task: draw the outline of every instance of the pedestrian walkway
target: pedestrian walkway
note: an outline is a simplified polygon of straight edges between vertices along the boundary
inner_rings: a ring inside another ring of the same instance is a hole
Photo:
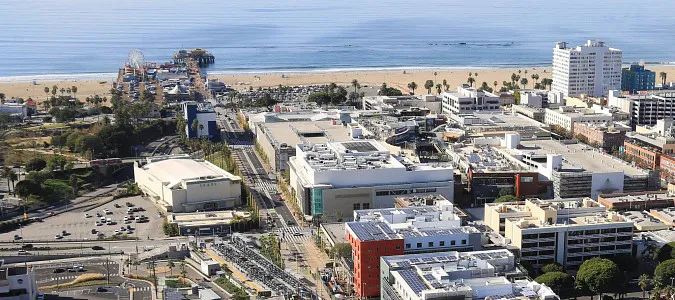
[[[46,278],[42,280],[36,281],[39,284],[55,281],[62,283],[70,282],[71,281],[84,274],[81,273],[77,275],[71,275],[55,276],[48,278]],[[110,277],[117,277],[120,275],[116,274],[112,274],[111,272]]]
[[[302,228],[298,226],[291,226],[276,230],[275,232],[280,235],[282,241],[287,242],[294,242],[301,243],[309,240],[309,232]]]

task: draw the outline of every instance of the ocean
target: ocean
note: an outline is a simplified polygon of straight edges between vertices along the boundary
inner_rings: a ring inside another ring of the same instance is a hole
[[[675,64],[675,36],[672,32],[675,22],[667,2],[654,0],[631,1],[627,0],[607,1],[572,0],[568,1],[459,1],[451,0],[397,1],[350,0],[338,1],[299,0],[295,1],[227,0],[190,1],[108,0],[0,0],[0,11],[5,12],[0,30],[0,81],[61,79],[72,78],[110,78],[127,59],[130,49],[142,50],[145,61],[166,62],[177,49],[205,48],[215,55],[216,63],[207,70],[212,74],[236,73],[307,72],[436,68],[500,68],[550,65],[553,47],[556,41],[567,41],[574,45],[584,44],[587,39],[602,39],[609,46],[624,50],[624,63],[642,61],[653,64]]]

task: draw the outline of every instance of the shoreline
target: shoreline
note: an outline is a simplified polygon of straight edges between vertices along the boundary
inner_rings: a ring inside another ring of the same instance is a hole
[[[504,64],[503,65],[467,66],[413,66],[367,67],[351,67],[307,68],[285,69],[245,69],[223,70],[213,70],[205,69],[206,75],[215,77],[222,76],[276,75],[289,74],[317,74],[350,73],[395,72],[448,71],[493,70],[544,69],[551,69],[551,64],[534,64],[530,65]],[[108,81],[116,79],[118,72],[96,72],[94,73],[47,74],[20,75],[10,76],[0,76],[0,83],[24,82],[41,81],[70,81],[91,80]],[[661,68],[675,68],[675,62],[645,62],[646,67]],[[627,67],[638,62],[624,63],[621,67]]]
[[[405,94],[409,92],[408,84],[414,81],[418,87],[414,94],[425,94],[428,92],[423,87],[426,80],[432,80],[436,84],[446,80],[451,91],[459,85],[467,82],[470,72],[475,80],[475,86],[480,86],[484,82],[492,88],[497,81],[497,88],[503,85],[502,81],[510,81],[511,74],[515,73],[528,80],[527,88],[533,88],[535,80],[531,77],[533,73],[539,75],[539,80],[551,77],[551,65],[548,66],[521,66],[496,68],[492,67],[405,67],[383,68],[340,68],[328,69],[249,71],[206,71],[207,77],[218,79],[236,90],[240,91],[252,88],[286,86],[303,86],[327,84],[333,82],[340,85],[350,86],[355,78],[361,85],[374,87],[385,83],[400,90]],[[90,74],[71,75],[63,74],[8,77],[0,77],[0,93],[4,93],[7,99],[20,97],[25,99],[29,98],[41,102],[48,98],[43,88],[56,85],[60,88],[77,87],[77,97],[82,99],[96,95],[110,98],[110,89],[116,77],[116,73],[88,73]],[[657,73],[655,82],[660,83],[659,72],[675,74],[675,64],[646,65],[646,67]],[[435,86],[431,92],[436,94]],[[14,81],[2,81],[10,79]]]

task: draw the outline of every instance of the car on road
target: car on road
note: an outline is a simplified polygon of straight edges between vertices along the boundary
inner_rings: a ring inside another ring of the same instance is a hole
[[[106,292],[107,290],[106,288],[102,287],[98,286],[100,287],[97,287],[96,292]]]
[[[62,239],[63,238],[60,234],[56,234],[55,237],[55,239],[59,240],[57,239]]]
[[[37,300],[44,300],[45,296],[44,293],[40,292],[39,292],[37,296]]]
[[[92,246],[92,250],[103,250],[105,249],[101,246]]]
[[[70,235],[66,230],[62,230],[62,236],[65,236]]]
[[[28,255],[28,252],[25,250],[18,250],[17,253],[19,255]]]
[[[19,235],[14,234],[16,235],[14,235],[14,240],[20,240],[23,238]]]
[[[293,233],[293,236],[301,236],[305,235],[301,232],[297,232]]]
[[[53,271],[53,273],[61,273],[65,272],[65,269],[61,268],[55,268]]]
[[[294,222],[290,220],[288,220],[287,223],[287,225],[294,225]]]

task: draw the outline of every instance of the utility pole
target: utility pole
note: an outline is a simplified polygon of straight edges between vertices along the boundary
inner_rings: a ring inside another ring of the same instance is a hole
[[[157,283],[156,270],[155,256],[153,256],[152,259],[152,264],[153,280],[155,292],[155,297],[159,296],[158,295]]]

